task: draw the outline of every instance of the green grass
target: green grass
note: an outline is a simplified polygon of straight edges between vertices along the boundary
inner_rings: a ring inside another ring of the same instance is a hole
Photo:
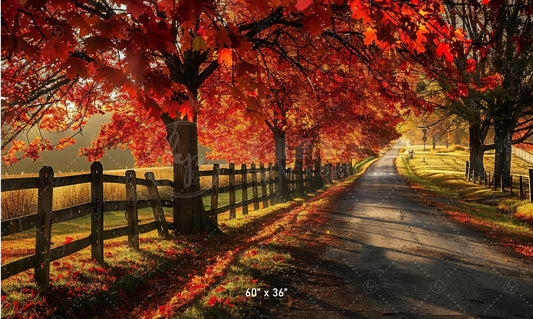
[[[410,164],[412,160],[410,160],[406,157],[403,156],[398,158],[397,166],[400,173],[401,174],[408,177],[414,183],[421,186],[426,189],[438,195],[447,197],[454,198],[458,197],[458,192],[453,189],[439,185],[435,184],[435,182],[430,179],[422,177],[415,173],[412,168]]]
[[[33,229],[2,237],[2,255],[3,263],[7,263],[34,253],[35,237],[35,230]],[[90,217],[88,215],[61,223],[53,224],[52,229],[52,248],[60,245],[65,241],[67,237],[71,237],[75,240],[89,236],[91,231]],[[124,211],[112,211],[104,213],[104,229],[127,226],[127,223]],[[154,221],[152,208],[143,208],[138,210],[138,216],[140,224],[148,223]],[[220,193],[218,197],[218,207],[220,208],[229,205],[229,191],[225,193]],[[211,196],[203,196],[204,208],[207,210],[211,209]],[[167,222],[172,222],[172,208],[163,208]],[[242,201],[242,190],[238,189],[235,193],[236,204]],[[250,187],[247,195],[250,200],[253,195],[253,189]],[[226,214],[220,214],[219,219],[224,219]],[[257,196],[261,197],[261,190],[259,187]],[[249,211],[253,211],[253,205],[250,205]],[[267,194],[270,194],[269,189],[267,186]],[[259,205],[262,207],[262,200]]]
[[[29,230],[2,237],[2,261],[4,264],[26,256],[34,254],[35,238],[35,229]],[[52,225],[52,248],[59,246],[69,237],[73,238],[74,240],[83,238],[89,236],[91,232],[91,219],[89,215],[63,222]],[[104,229],[127,226],[124,211],[104,212]],[[151,208],[138,209],[139,224],[144,224],[154,221],[153,212]],[[172,208],[164,208],[165,217],[168,222],[172,222]]]
[[[280,274],[287,270],[290,266],[291,256],[289,253],[282,253],[268,246],[263,245],[260,247],[252,246],[237,257],[232,263],[223,279],[220,280],[221,283],[210,288],[210,292],[203,298],[195,302],[182,313],[171,318],[240,318],[244,313],[249,312],[252,308],[252,303],[245,300],[261,299],[263,294],[262,290],[275,288],[267,285],[266,282],[270,276]],[[228,303],[222,302],[218,302],[220,300],[228,300]],[[216,303],[208,303],[217,299]]]
[[[358,173],[366,167],[369,165],[366,165],[370,163],[375,160],[377,159],[374,157],[369,157],[357,162],[353,167],[354,169],[354,173],[356,174]]]
[[[218,207],[220,208],[230,204],[229,198],[229,191],[224,193],[218,193]],[[206,210],[211,210],[211,195],[202,197],[204,205]],[[242,189],[235,189],[235,202],[238,203],[242,201]],[[253,188],[247,188],[247,199],[249,200],[253,198]],[[261,187],[258,187],[258,197],[260,198],[262,195]],[[270,195],[269,187],[267,185],[267,196]]]
[[[489,224],[493,227],[505,230],[512,235],[520,235],[533,236],[533,230],[523,221],[513,216],[508,207],[523,205],[524,201],[508,198],[509,194],[489,189],[484,186],[471,183],[466,181],[463,173],[460,169],[464,158],[468,158],[468,154],[463,151],[456,151],[445,153],[415,151],[415,159],[409,159],[406,152],[402,153],[397,160],[397,166],[400,173],[408,178],[415,188],[426,195],[435,195],[455,200],[446,205],[440,205],[445,210],[451,210],[471,216]]]
[[[187,257],[180,251],[190,247],[185,243],[181,243],[175,240],[163,240],[158,237],[157,230],[142,235],[140,246],[140,251],[129,249],[125,238],[112,239],[105,242],[105,266],[91,260],[91,249],[85,249],[54,262],[50,269],[50,280],[51,286],[46,298],[53,296],[54,301],[63,300],[78,312],[87,309],[105,307],[119,299],[119,292],[127,294],[134,293],[138,286],[143,284],[171,268],[174,264]],[[41,302],[43,296],[38,293],[39,289],[32,277],[32,271],[28,271],[2,280],[2,295],[7,297],[3,301],[2,318],[11,316],[15,313],[21,314],[20,308],[16,310],[16,302],[21,306]],[[22,311],[22,317],[29,317],[32,313]],[[101,316],[110,316],[110,313],[102,313]]]

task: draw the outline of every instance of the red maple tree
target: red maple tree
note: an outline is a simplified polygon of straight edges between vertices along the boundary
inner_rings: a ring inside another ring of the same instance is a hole
[[[390,71],[399,61],[406,71],[412,65],[422,66],[428,72],[436,72],[430,62],[439,54],[445,54],[455,32],[441,18],[442,7],[438,1],[301,1],[236,1],[230,2],[209,0],[163,1],[146,2],[138,0],[100,1],[77,1],[5,0],[2,7],[2,57],[13,66],[11,74],[15,74],[17,60],[38,61],[32,68],[39,80],[29,83],[17,93],[7,91],[6,113],[13,127],[19,127],[26,117],[17,114],[34,114],[32,100],[16,98],[33,89],[41,100],[51,96],[61,105],[75,104],[78,112],[74,129],[82,126],[84,117],[101,112],[115,112],[112,122],[102,128],[99,138],[92,147],[81,151],[90,160],[97,160],[105,149],[134,141],[128,145],[140,163],[153,163],[156,151],[170,150],[171,155],[164,155],[163,162],[172,161],[174,168],[174,222],[178,232],[189,233],[217,228],[206,219],[200,196],[196,195],[199,190],[199,180],[193,176],[198,172],[198,123],[202,114],[210,114],[210,109],[220,107],[215,94],[211,94],[206,81],[216,72],[268,72],[284,74],[284,69],[295,68],[292,78],[299,74],[310,80],[294,82],[293,87],[301,86],[297,93],[307,90],[308,85],[319,87],[334,76],[318,81],[324,56],[330,51],[335,52],[340,64],[356,61],[366,67],[364,81],[371,80],[381,96],[390,100],[374,107],[389,109],[391,104],[410,101],[412,105],[425,106],[409,88],[408,79]],[[283,135],[294,103],[288,103],[287,85],[269,82],[261,91],[259,78],[243,76],[235,82],[227,81],[228,90],[235,90],[234,96],[256,91],[266,96],[253,99],[269,104],[273,112],[267,125],[274,134]],[[27,156],[38,158],[38,152],[50,148],[41,142],[26,146],[7,135],[11,142],[2,146],[3,152],[25,151]],[[47,92],[46,79],[52,76],[59,89]],[[65,114],[49,111],[58,128]],[[15,87],[17,75],[7,78],[5,87]],[[321,95],[322,89],[306,98],[309,102]],[[317,104],[313,107],[330,107],[333,103]],[[244,122],[249,120],[242,113],[235,113]],[[257,62],[258,55],[265,55],[262,63]],[[380,118],[384,112],[376,111],[376,119]],[[247,103],[247,110],[254,107]]]

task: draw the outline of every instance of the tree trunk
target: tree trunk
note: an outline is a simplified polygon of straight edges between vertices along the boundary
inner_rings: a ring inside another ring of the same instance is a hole
[[[494,147],[495,145],[495,156],[494,177],[497,182],[501,181],[503,175],[503,180],[504,186],[508,187],[510,184],[510,172],[511,166],[512,144],[512,133],[513,129],[511,125],[506,121],[498,121],[495,126]]]
[[[173,178],[174,182],[173,195],[173,215],[175,230],[176,234],[192,234],[204,231],[213,231],[219,229],[207,217],[202,199],[203,192],[200,186],[199,168],[198,161],[198,140],[196,116],[192,122],[176,118],[174,119],[164,115],[163,119],[166,125],[167,135],[167,140],[170,144],[173,156]]]
[[[209,218],[206,214],[202,199],[205,194],[200,187],[200,180],[198,160],[197,108],[193,106],[193,118],[191,122],[177,118],[171,118],[168,113],[164,113],[161,117],[166,126],[167,136],[173,155],[173,176],[174,180],[173,195],[173,214],[176,234],[192,234],[204,231],[212,231],[221,232],[216,224],[216,219]],[[200,66],[207,60],[207,52],[189,49],[183,51],[181,56],[164,52],[163,57],[168,68],[172,81],[186,86],[192,95],[190,96],[184,92],[175,92],[173,98],[180,103],[188,100],[192,105],[198,105],[198,89],[203,83],[218,67],[218,63],[213,61],[200,72]]]
[[[296,149],[295,154],[295,168],[294,172],[297,174],[296,183],[296,196],[300,197],[304,196],[303,185],[304,163],[304,151],[303,144],[302,144]]]
[[[478,125],[474,124],[470,124],[469,129],[470,153],[470,171],[473,171],[475,176],[484,176],[485,173],[483,160],[484,156],[484,135],[482,128]]]
[[[276,164],[278,168],[278,175],[281,180],[279,186],[279,196],[282,202],[287,201],[291,199],[290,193],[288,187],[286,175],[286,151],[285,149],[286,145],[285,132],[275,129],[273,133],[274,133],[275,145],[275,152]]]

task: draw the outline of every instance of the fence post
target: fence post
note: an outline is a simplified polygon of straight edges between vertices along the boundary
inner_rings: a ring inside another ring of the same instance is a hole
[[[350,168],[349,170],[350,165],[349,163],[345,163],[345,167],[346,177],[348,177],[352,174],[350,174]]]
[[[128,170],[125,172],[126,180],[126,199],[127,203],[126,210],[127,221],[128,231],[128,246],[136,250],[139,250],[139,233],[138,216],[138,212],[137,207],[136,174],[134,170]]]
[[[466,161],[465,168],[465,176],[468,180],[469,176],[469,161]]]
[[[280,200],[279,191],[280,191],[279,186],[279,174],[278,167],[277,163],[274,163],[271,170],[272,174],[273,186],[274,190],[273,197],[273,203],[277,204],[281,202]]]
[[[519,179],[519,196],[521,200],[524,196],[523,189],[523,178],[520,174]]]
[[[484,185],[487,186],[487,181],[488,183],[487,178],[487,174],[485,171],[484,176]]]
[[[334,172],[334,179],[338,181],[339,181],[341,177],[340,174],[340,163],[338,163],[335,165]]]
[[[304,175],[303,177],[304,169],[304,148],[302,147],[297,147],[295,153],[295,165],[293,173],[295,174],[295,182],[294,186],[295,194],[296,196],[300,197],[304,195]]]
[[[241,167],[241,180],[242,190],[241,188],[242,194],[242,204],[243,202],[242,211],[243,215],[247,215],[248,213],[248,206],[247,185],[247,171],[246,164],[242,164]]]
[[[231,218],[229,219],[236,218],[235,199],[235,167],[234,163],[230,163],[229,166],[229,193],[230,209],[229,218]]]
[[[268,207],[267,187],[266,180],[265,168],[264,163],[260,163],[260,172],[261,188],[261,192],[263,199],[263,209],[267,207]]]
[[[258,210],[259,208],[258,195],[257,178],[257,174],[256,169],[257,171],[256,164],[254,163],[251,164],[252,174],[252,186],[253,200],[254,210]]]
[[[343,171],[343,175],[344,177],[348,177],[349,175],[348,169],[348,165],[347,163],[343,163],[342,166]]]
[[[304,167],[302,166],[297,166],[299,167],[295,167],[296,173],[296,192],[297,196],[303,196],[304,194],[304,177],[305,179],[304,172]]]
[[[273,177],[274,195],[273,199],[275,204],[281,203],[280,189],[281,179],[278,163],[274,163],[273,167],[272,168]]]
[[[218,201],[219,183],[220,169],[219,164],[213,164],[212,181],[211,203],[211,208],[212,214],[211,218],[214,224],[214,225],[218,225]]]
[[[491,175],[489,171],[488,176],[488,188],[491,188],[492,180],[491,179]]]
[[[313,177],[312,172],[312,166],[307,166],[305,169],[305,179],[304,183],[305,187],[304,188],[306,192],[312,192]]]
[[[286,170],[286,177],[287,187],[290,193],[291,192],[294,190],[294,184],[292,183],[293,179],[293,173],[292,168],[288,167]],[[281,189],[281,188],[282,187],[278,188]]]
[[[342,165],[342,173],[344,178],[346,178],[348,175],[347,169],[347,165],[348,164],[344,163]]]
[[[287,189],[289,186],[288,181],[289,181],[287,176],[286,171],[282,171],[282,169],[276,162],[273,167],[275,179],[275,193],[276,203],[282,203],[281,188],[282,190],[282,174],[286,175],[285,176],[285,179],[287,183]]]
[[[297,186],[298,178],[298,172],[297,174],[296,169],[292,169],[291,172],[291,177],[292,185],[293,185],[292,189],[295,193],[298,189],[298,184]]]
[[[151,203],[155,221],[157,222],[157,226],[158,235],[163,238],[169,237],[168,228],[165,218],[164,213],[162,206],[160,196],[157,187],[156,181],[153,172],[145,172],[145,178],[149,183],[148,189],[149,195],[151,199]]]
[[[318,189],[318,188],[322,187],[321,166],[321,164],[319,160],[318,159],[315,163],[314,173],[313,186],[314,189]]]
[[[532,202],[533,204],[533,173],[533,169],[529,169],[529,196],[530,202]]]
[[[91,210],[91,258],[102,264],[104,263],[103,244],[104,244],[103,235],[103,168],[101,162],[94,162],[91,166],[91,199],[92,205]]]
[[[54,173],[52,168],[48,166],[43,166],[39,172],[38,206],[37,216],[35,250],[36,261],[34,269],[34,277],[41,290],[46,290],[49,284],[50,262],[51,258],[50,254],[51,238],[52,216],[53,186],[53,179]]]
[[[269,187],[269,191],[270,205],[276,204],[275,199],[274,185],[273,170],[272,163],[269,163],[268,167],[269,175],[269,181],[268,179]]]

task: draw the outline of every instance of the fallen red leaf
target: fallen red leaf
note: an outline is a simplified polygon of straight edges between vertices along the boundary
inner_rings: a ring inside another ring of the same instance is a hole
[[[217,303],[218,298],[215,296],[214,296],[210,298],[208,302],[208,305],[213,306]]]

